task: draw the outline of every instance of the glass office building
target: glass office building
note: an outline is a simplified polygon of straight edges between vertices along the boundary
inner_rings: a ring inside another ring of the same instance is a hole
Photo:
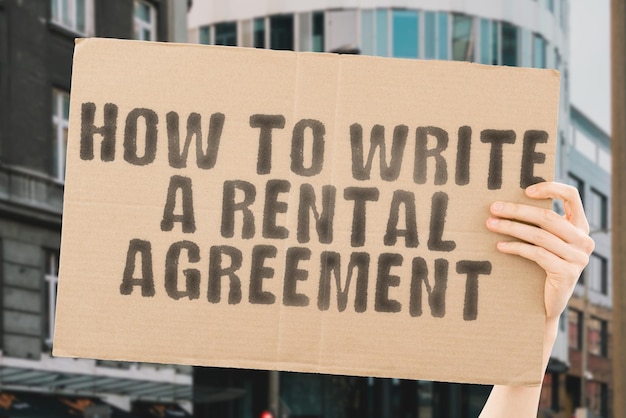
[[[358,48],[361,54],[389,57],[470,61],[485,64],[518,66],[567,70],[563,57],[567,52],[567,46],[564,42],[566,31],[566,1],[559,2],[559,13],[542,10],[542,1],[523,0],[509,10],[526,9],[528,24],[524,24],[523,19],[507,20],[505,16],[497,16],[492,12],[483,16],[469,13],[468,7],[457,10],[438,10],[385,7],[367,8],[348,8],[291,12],[283,10],[271,15],[253,16],[229,14],[230,20],[212,22],[209,5],[203,9],[203,1],[194,2],[190,16],[190,41],[206,44],[322,52],[336,51],[349,46]],[[497,9],[505,9],[505,1],[485,1],[480,4],[502,3]]]
[[[321,52],[347,52],[386,57],[468,61],[485,64],[557,69],[561,75],[561,92],[559,122],[559,143],[565,143],[570,124],[568,19],[568,0],[489,0],[471,1],[449,0],[407,0],[403,1],[379,0],[356,1],[352,0],[313,0],[309,1],[231,0],[224,2],[194,1],[189,16],[189,41],[205,44]],[[561,155],[557,162],[557,178],[564,181],[567,177],[567,169],[561,163],[566,159]]]
[[[322,52],[339,52],[411,59],[459,60],[485,64],[558,69],[561,74],[561,93],[559,119],[559,157],[557,161],[557,180],[567,180],[564,150],[570,123],[568,83],[568,0],[491,0],[471,1],[449,0],[361,0],[313,0],[304,2],[295,0],[233,0],[218,2],[195,0],[189,14],[189,41],[205,44]],[[489,393],[490,387],[433,382],[286,373],[280,373],[280,408],[291,417],[326,418],[361,417],[392,418],[464,418],[477,417]],[[219,416],[248,418],[257,417],[268,408],[272,395],[268,383],[271,379],[269,372],[197,368],[194,373],[194,382],[197,393],[195,407],[197,417]],[[541,407],[547,411],[564,412],[564,392],[568,359],[567,326],[563,325],[549,365]],[[515,353],[511,353],[511,361],[515,361]]]

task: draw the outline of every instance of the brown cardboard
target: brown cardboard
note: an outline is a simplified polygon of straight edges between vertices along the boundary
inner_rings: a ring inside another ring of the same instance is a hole
[[[544,316],[542,271],[532,263],[494,250],[499,237],[485,228],[489,203],[498,200],[525,202],[522,185],[553,177],[560,75],[555,71],[487,66],[468,63],[408,60],[97,39],[78,40],[74,58],[59,288],[54,354],[64,356],[481,383],[526,385],[540,383]],[[374,125],[384,127],[387,165],[391,161],[393,135],[406,139],[399,171],[381,170],[377,148],[368,178],[350,144],[359,142],[359,124],[366,162]],[[320,278],[338,256],[343,284],[350,261],[362,267],[369,257],[368,272],[354,268],[347,297],[340,310],[334,276],[320,293]],[[313,191],[319,216],[330,189],[335,190],[333,222],[316,230],[314,212],[298,205]],[[180,148],[199,117],[205,157],[197,158],[196,137],[192,135],[185,166],[176,158],[176,137]],[[248,198],[249,211],[235,210],[232,230],[228,228],[230,208],[241,208]],[[244,239],[244,214],[255,222]],[[411,281],[427,268],[429,287],[419,280]],[[235,272],[227,270],[239,253],[241,265]],[[169,257],[169,294],[165,283],[167,253]],[[206,149],[219,139],[217,157]],[[297,228],[309,213],[310,229]],[[218,284],[220,254],[224,276]]]

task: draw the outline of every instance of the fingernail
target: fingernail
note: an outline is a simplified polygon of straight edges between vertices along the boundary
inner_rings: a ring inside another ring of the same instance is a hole
[[[526,190],[528,194],[535,194],[537,190],[536,186],[534,185],[530,185]]]
[[[498,212],[502,210],[504,205],[500,202],[495,202],[494,204],[493,202],[492,208],[493,210]]]
[[[497,225],[499,223],[499,219],[495,218],[489,218],[488,221],[489,224],[492,225]]]
[[[508,244],[507,242],[498,242],[497,244],[497,248],[502,249],[506,248]]]

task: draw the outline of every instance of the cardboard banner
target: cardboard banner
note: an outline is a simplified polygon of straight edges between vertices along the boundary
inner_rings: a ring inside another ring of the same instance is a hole
[[[485,229],[491,201],[529,202],[522,190],[530,184],[553,177],[560,77],[556,71],[486,66],[467,63],[408,60],[98,39],[78,40],[74,58],[58,302],[54,355],[124,360],[498,384],[540,384],[544,316],[543,293],[544,273],[532,262],[496,252],[495,243],[503,238]]]

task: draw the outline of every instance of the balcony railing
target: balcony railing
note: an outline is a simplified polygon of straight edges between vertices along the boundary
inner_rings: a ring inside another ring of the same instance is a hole
[[[64,186],[62,182],[58,180],[34,171],[19,167],[11,166],[0,163],[0,201],[6,201],[31,208],[59,215],[62,213],[63,201],[63,192]]]

